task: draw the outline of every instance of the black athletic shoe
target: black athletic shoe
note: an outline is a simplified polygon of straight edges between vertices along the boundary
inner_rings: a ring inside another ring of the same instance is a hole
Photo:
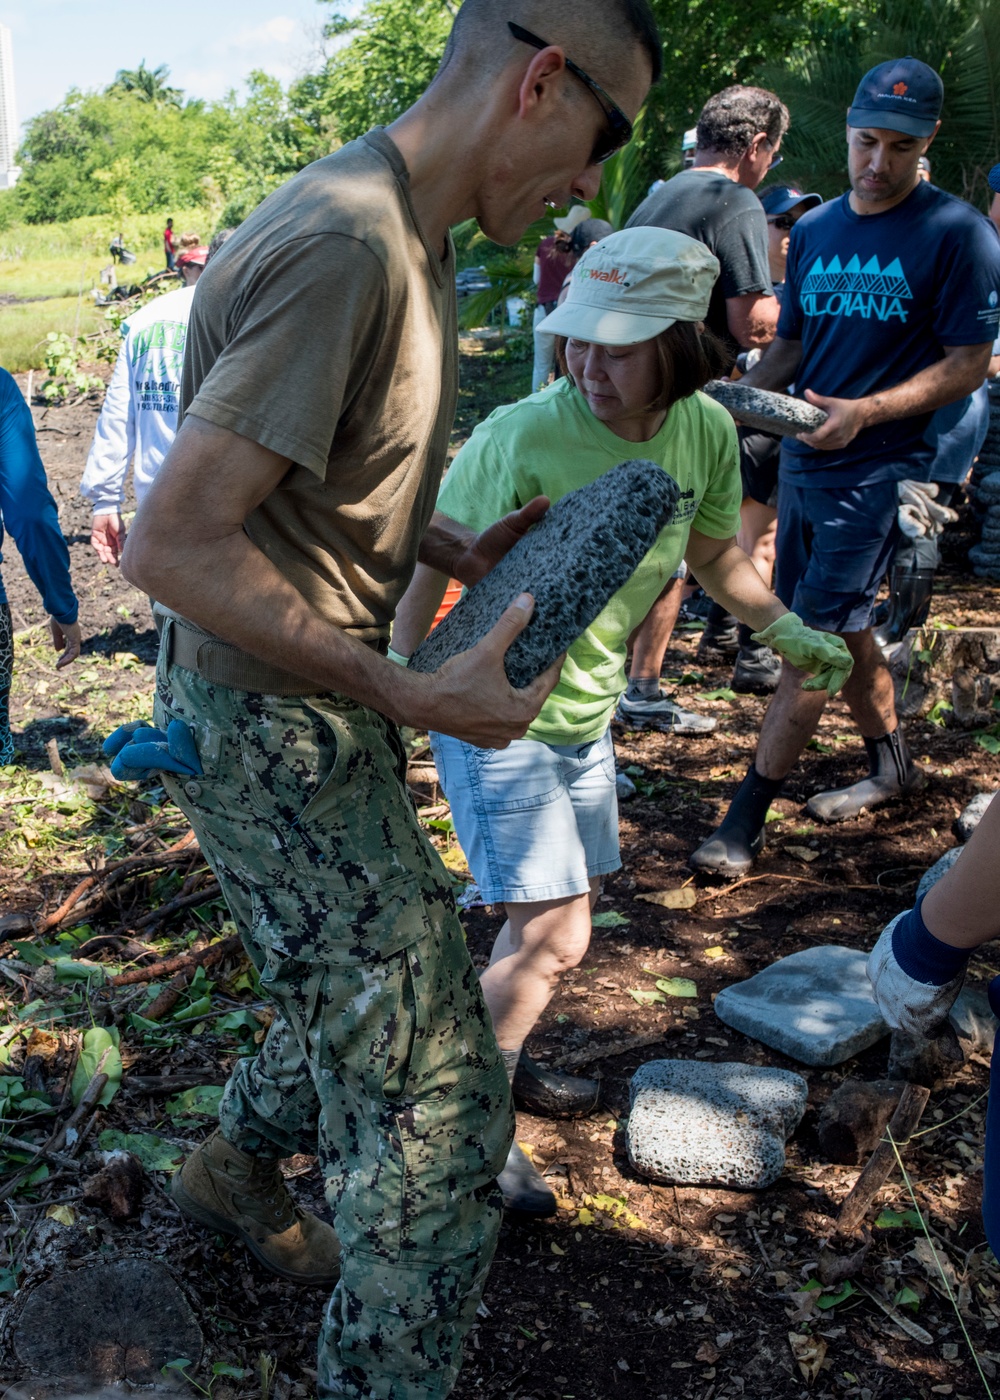
[[[777,688],[781,674],[781,659],[771,648],[758,646],[741,647],[736,660],[731,684],[736,693],[763,695],[771,693]]]
[[[515,1142],[510,1150],[506,1164],[498,1178],[498,1184],[502,1192],[505,1210],[520,1214],[546,1218],[556,1213],[557,1205],[554,1194],[521,1148]]]
[[[701,662],[715,662],[735,659],[739,649],[738,628],[737,620],[730,615],[724,615],[721,620],[712,619],[707,622],[702,634],[695,658]]]

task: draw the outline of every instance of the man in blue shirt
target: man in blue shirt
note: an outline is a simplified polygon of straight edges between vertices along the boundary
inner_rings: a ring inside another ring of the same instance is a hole
[[[873,603],[899,538],[897,483],[928,480],[934,450],[924,434],[936,409],[965,398],[983,383],[1000,312],[1000,243],[990,222],[967,204],[920,179],[919,164],[939,129],[943,87],[935,71],[911,57],[880,64],[864,76],[848,114],[849,192],[799,219],[791,236],[785,293],[776,340],[743,382],[766,390],[789,388],[830,415],[820,430],[783,441],[775,592],[810,625],[842,635],[854,658],[854,672],[842,691],[867,749],[870,771],[865,778],[843,789],[819,793],[807,804],[808,815],[825,822],[841,821],[919,788],[925,777],[910,756],[896,716],[892,680],[871,629]],[[782,678],[763,722],[757,754],[720,827],[691,857],[692,867],[735,876],[745,871],[763,846],[766,811],[816,728],[827,696],[801,690],[802,674],[783,662]]]

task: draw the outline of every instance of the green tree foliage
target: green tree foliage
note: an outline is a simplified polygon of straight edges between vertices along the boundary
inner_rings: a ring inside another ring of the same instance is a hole
[[[165,67],[149,71],[143,64],[134,73],[120,73],[104,93],[70,92],[59,106],[29,121],[19,157],[25,171],[15,190],[3,199],[5,220],[15,217],[30,222],[62,221],[90,214],[107,214],[119,222],[129,215],[201,205],[210,210],[215,221],[238,222],[261,198],[311,160],[330,149],[330,139],[309,110],[301,111],[295,89],[286,94],[277,80],[258,70],[250,74],[242,97],[233,92],[217,104],[173,101]]]
[[[427,87],[437,71],[458,6],[450,0],[368,0],[356,19],[335,12],[324,28],[327,37],[351,36],[328,62],[317,91],[321,112],[333,116],[342,141],[351,141],[375,125],[390,123],[411,105]]]
[[[168,86],[166,80],[169,75],[169,68],[162,64],[153,70],[147,69],[144,58],[135,70],[119,69],[108,90],[134,94],[141,99],[157,106],[181,106],[184,93],[179,89]]]

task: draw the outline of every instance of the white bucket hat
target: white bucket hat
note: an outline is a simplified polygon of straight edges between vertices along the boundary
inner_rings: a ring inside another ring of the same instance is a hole
[[[656,227],[638,227],[614,233],[589,249],[574,267],[566,300],[535,327],[548,333],[606,345],[625,345],[649,340],[679,321],[700,322],[706,317],[712,290],[720,274],[720,263],[704,244],[681,233]]]

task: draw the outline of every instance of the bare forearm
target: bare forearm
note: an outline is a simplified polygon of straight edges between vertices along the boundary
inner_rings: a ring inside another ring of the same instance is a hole
[[[922,371],[903,383],[860,400],[864,407],[865,426],[870,426],[927,413],[964,398],[983,383],[989,367],[990,347],[985,345],[980,356],[948,357]]]
[[[423,564],[418,563],[413,579],[397,610],[392,630],[392,648],[401,655],[409,658],[429,632],[437,610],[441,603],[448,581],[447,576]]]
[[[418,557],[420,563],[443,574],[446,578],[461,577],[454,571],[461,566],[459,561],[476,539],[476,532],[436,510],[420,542]]]
[[[802,347],[800,341],[789,341],[776,337],[767,348],[758,363],[740,380],[741,384],[760,389],[776,391],[783,391],[794,381],[802,356]]]
[[[733,543],[721,553],[711,560],[693,560],[689,554],[688,559],[705,591],[728,611],[756,631],[762,630],[788,611],[768,588],[750,559],[738,545]]]

